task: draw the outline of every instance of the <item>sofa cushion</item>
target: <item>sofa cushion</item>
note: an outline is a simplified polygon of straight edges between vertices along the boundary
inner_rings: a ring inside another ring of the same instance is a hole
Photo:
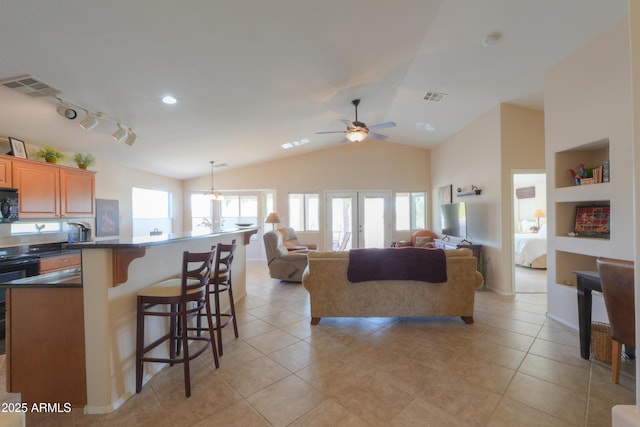
[[[357,282],[379,280],[410,280],[437,283],[447,282],[446,259],[443,249],[430,249],[410,247],[402,248],[384,248],[352,249],[349,253],[349,264],[347,272],[347,277],[350,282]]]

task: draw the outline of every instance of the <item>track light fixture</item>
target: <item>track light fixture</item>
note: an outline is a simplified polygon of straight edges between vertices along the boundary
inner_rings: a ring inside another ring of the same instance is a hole
[[[127,133],[127,137],[124,143],[130,146],[133,146],[137,138],[137,136],[133,130],[131,129],[129,129]]]
[[[77,117],[77,113],[75,109],[69,107],[68,105],[58,98],[58,99],[61,103],[62,104],[57,107],[57,112],[62,116],[70,120],[72,120],[76,118]]]
[[[113,138],[118,142],[122,142],[127,135],[127,132],[119,123],[117,124],[118,128],[112,135]]]
[[[117,125],[117,129],[111,136],[118,142],[123,142],[132,147],[138,138],[135,132],[131,127],[124,125],[119,121],[102,112],[94,112],[80,105],[64,100],[57,96],[50,96],[57,100],[59,104],[56,108],[57,113],[70,120],[77,118],[77,110],[82,110],[85,114],[84,118],[78,122],[79,126],[88,131],[97,127],[100,123],[109,122]]]
[[[97,115],[92,113],[85,109],[86,117],[78,123],[84,129],[88,131],[96,127],[99,123],[100,112]]]

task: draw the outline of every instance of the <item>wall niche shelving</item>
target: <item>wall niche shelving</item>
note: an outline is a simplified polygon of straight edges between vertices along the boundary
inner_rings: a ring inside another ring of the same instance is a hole
[[[575,180],[571,177],[569,170],[574,170],[581,164],[588,168],[596,167],[602,165],[604,161],[609,161],[609,139],[608,138],[577,146],[567,150],[555,152],[555,188],[573,187],[577,187]]]

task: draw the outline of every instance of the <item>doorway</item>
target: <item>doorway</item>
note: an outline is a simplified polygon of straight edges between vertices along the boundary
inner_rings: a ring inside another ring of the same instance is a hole
[[[325,247],[335,250],[348,250],[352,248],[379,248],[391,246],[391,195],[389,191],[331,191],[326,193],[326,213],[327,223],[325,239]]]
[[[548,212],[546,202],[546,172],[541,170],[523,171],[512,172],[512,266],[513,289],[515,293],[547,293],[547,288],[547,238],[546,217]]]

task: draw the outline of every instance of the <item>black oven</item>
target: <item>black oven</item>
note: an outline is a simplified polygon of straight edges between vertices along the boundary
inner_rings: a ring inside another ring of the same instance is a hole
[[[16,255],[12,256],[0,256],[0,283],[5,283],[10,281],[27,277],[35,276],[39,274],[39,256],[31,255]],[[5,318],[6,314],[5,293],[5,287],[0,286],[0,338],[4,340],[5,332]]]
[[[0,188],[0,223],[7,223],[11,222],[18,221],[19,217],[19,211],[18,190],[10,188]]]

